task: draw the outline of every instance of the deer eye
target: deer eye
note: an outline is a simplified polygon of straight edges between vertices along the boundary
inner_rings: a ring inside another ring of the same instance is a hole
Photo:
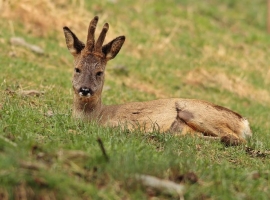
[[[75,68],[75,72],[79,74],[80,72],[81,74],[81,70],[79,68]]]
[[[101,77],[103,74],[103,72],[99,71],[101,72],[97,72],[96,75],[97,77]]]

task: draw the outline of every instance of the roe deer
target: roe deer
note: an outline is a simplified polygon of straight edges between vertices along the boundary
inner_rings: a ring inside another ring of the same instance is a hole
[[[184,134],[190,133],[195,134],[199,134],[203,137],[207,137],[220,138],[222,142],[233,145],[237,145],[245,142],[252,134],[248,121],[237,113],[228,109],[202,100],[174,98],[168,99],[162,99],[144,102],[134,102],[121,105],[103,105],[101,97],[105,76],[105,71],[106,63],[117,55],[121,48],[125,40],[125,36],[119,36],[107,44],[103,45],[104,40],[109,27],[108,23],[105,24],[96,42],[94,37],[98,18],[97,16],[90,22],[86,44],[80,41],[72,31],[67,27],[63,27],[67,46],[70,52],[74,57],[74,71],[72,83],[74,92],[73,113],[74,117],[89,121],[97,121],[99,124],[107,126],[124,126],[131,130],[137,128],[143,129],[145,131],[150,131],[157,127],[160,131],[165,132]]]

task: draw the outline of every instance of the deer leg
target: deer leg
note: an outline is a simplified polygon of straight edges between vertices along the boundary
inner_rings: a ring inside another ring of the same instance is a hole
[[[227,134],[220,137],[220,139],[221,143],[222,143],[227,146],[237,146],[243,144],[247,143],[246,142],[246,141],[240,138],[233,133],[229,133],[231,134]]]
[[[183,135],[190,134],[195,135],[195,134],[199,136],[199,137],[204,139],[207,140],[215,141],[220,140],[220,137],[206,136],[201,133],[200,133],[196,131],[195,131],[191,128],[184,122],[180,119],[176,119],[172,124],[170,128],[170,132],[175,134],[176,135],[180,134]]]
[[[174,122],[172,124],[170,128],[169,132],[173,133],[177,135],[184,135],[189,134],[196,135],[200,135],[202,134],[196,131],[190,127],[183,121],[179,118],[176,118]]]
[[[201,136],[198,137],[202,138],[206,140],[213,141],[218,141],[221,139],[219,137],[207,136],[203,136],[205,135]]]

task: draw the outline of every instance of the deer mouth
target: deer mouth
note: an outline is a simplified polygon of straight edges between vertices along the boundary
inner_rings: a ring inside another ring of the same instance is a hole
[[[93,96],[93,94],[92,90],[86,87],[81,87],[78,91],[77,89],[77,93],[80,97],[89,98],[92,96]]]
[[[91,97],[90,91],[89,93],[87,93],[79,92],[79,96],[88,98]]]
[[[79,97],[81,99],[88,99],[93,97],[94,95],[95,97],[95,92],[93,92],[93,90],[87,87],[83,87],[77,88],[74,86],[73,85],[73,90],[75,95]]]

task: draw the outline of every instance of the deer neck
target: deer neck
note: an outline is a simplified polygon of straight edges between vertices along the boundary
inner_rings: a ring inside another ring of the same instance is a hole
[[[95,119],[100,115],[103,105],[101,99],[101,97],[95,98],[96,97],[88,98],[83,98],[75,94],[74,93],[73,108],[73,116],[77,118],[88,119],[93,120],[91,119]]]

